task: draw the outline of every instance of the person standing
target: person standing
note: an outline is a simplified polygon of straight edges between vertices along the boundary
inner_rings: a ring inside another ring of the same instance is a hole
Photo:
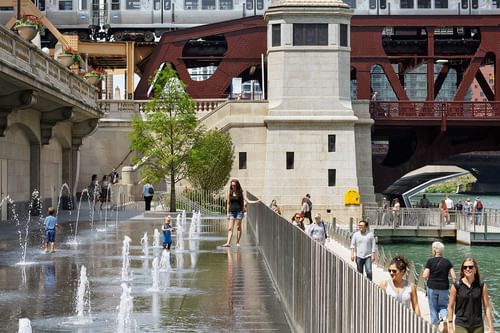
[[[398,198],[394,198],[393,203],[392,209],[394,222],[394,227],[399,227],[400,223],[400,220],[401,206]]]
[[[495,333],[487,285],[481,282],[478,264],[474,258],[466,258],[462,263],[460,271],[460,280],[454,283],[451,288],[448,306],[448,333],[484,333],[483,307],[489,328],[489,333]],[[455,321],[452,320],[455,313]]]
[[[226,247],[230,247],[233,233],[233,229],[236,225],[237,231],[237,246],[240,246],[241,234],[241,224],[246,208],[246,203],[255,203],[260,200],[250,201],[247,199],[238,179],[233,179],[230,181],[230,185],[226,200],[226,207],[228,218],[228,234],[226,243],[221,246]]]
[[[102,179],[100,193],[100,210],[102,210],[104,204],[105,207],[107,203],[110,202],[111,195],[111,191],[110,184],[108,180],[108,176],[104,175]]]
[[[367,278],[371,281],[372,279],[372,263],[375,262],[376,256],[376,244],[374,236],[372,232],[367,230],[368,228],[368,222],[363,220],[358,223],[358,231],[353,234],[351,242],[351,261],[356,262],[357,270],[362,275],[365,269]]]
[[[450,223],[449,222],[449,213],[448,208],[446,204],[445,200],[441,200],[441,201],[438,206],[441,213],[442,222],[443,222],[446,224]]]
[[[154,193],[154,189],[152,185],[148,182],[143,186],[143,195],[145,203],[145,209],[146,211],[150,211],[151,209],[151,204],[153,197]]]
[[[447,208],[449,211],[454,209],[454,203],[452,199],[447,195],[446,194],[445,201],[444,199]]]
[[[313,203],[312,205],[311,197],[309,193],[307,193],[306,196],[305,196],[308,207],[308,212],[304,217],[309,219],[310,223],[312,223],[312,209]]]
[[[56,227],[59,228],[59,226],[57,223],[57,218],[55,215],[55,210],[53,207],[49,207],[48,210],[48,215],[45,219],[44,221],[45,231],[45,252],[48,253],[49,251],[49,244],[50,246],[50,251],[51,253],[55,252],[55,245]]]
[[[166,250],[170,251],[172,242],[172,232],[177,228],[172,227],[171,223],[171,219],[169,215],[166,215],[164,219],[164,224],[162,225],[163,239],[163,249],[168,249]]]
[[[479,197],[476,197],[476,199],[473,204],[473,207],[472,207],[475,219],[476,226],[477,225],[481,225],[482,221],[482,217],[484,206],[482,202]]]
[[[443,331],[444,326],[447,319],[448,312],[449,290],[449,283],[448,276],[452,278],[452,283],[455,283],[456,277],[452,263],[447,259],[443,257],[444,251],[444,245],[440,242],[432,242],[432,258],[428,259],[422,276],[427,282],[427,291],[431,320],[432,325],[439,325],[439,331]]]
[[[422,199],[421,197],[420,202],[419,204],[420,208],[428,208],[430,207],[430,203],[427,197],[426,198],[426,194],[423,194]]]
[[[320,243],[320,244],[324,244],[327,236],[326,232],[326,228],[324,224],[321,219],[321,215],[320,214],[316,214],[315,219],[315,223],[309,226],[307,230],[307,232],[312,239]]]
[[[99,199],[99,195],[100,189],[97,174],[93,174],[91,177],[91,181],[88,188],[88,193],[89,199],[92,204],[92,207],[95,208],[96,201]]]
[[[409,308],[412,308],[416,315],[420,316],[420,310],[419,306],[416,286],[403,278],[407,271],[409,266],[409,263],[407,259],[401,256],[396,256],[391,261],[388,269],[391,279],[380,282],[379,287],[385,290],[387,294],[395,298],[400,303]]]

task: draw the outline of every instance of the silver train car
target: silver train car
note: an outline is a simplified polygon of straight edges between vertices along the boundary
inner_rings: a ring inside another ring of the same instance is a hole
[[[271,0],[32,0],[44,14],[62,33],[77,33],[82,40],[108,40],[115,41],[130,40],[151,42],[157,40],[163,32],[171,30],[201,25],[255,15],[263,15],[267,7],[271,4]],[[444,0],[343,0],[353,8],[355,15],[500,15],[500,0],[460,0],[456,1]],[[12,7],[0,7],[0,24],[5,24],[15,13]],[[47,35],[42,37],[46,45],[56,41],[47,31]]]

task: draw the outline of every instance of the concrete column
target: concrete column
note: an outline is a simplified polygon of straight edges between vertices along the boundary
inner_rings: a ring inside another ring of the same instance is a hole
[[[30,145],[30,192],[35,190],[40,190],[40,170],[41,152],[41,148],[40,144],[36,143]]]

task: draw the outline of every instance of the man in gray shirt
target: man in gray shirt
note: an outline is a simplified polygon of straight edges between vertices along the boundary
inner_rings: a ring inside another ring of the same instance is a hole
[[[363,273],[366,268],[366,275],[369,280],[372,280],[372,262],[375,262],[375,253],[377,249],[375,239],[372,232],[367,231],[368,225],[368,221],[360,221],[358,224],[359,231],[355,232],[352,237],[351,244],[351,260],[356,262],[358,272]]]

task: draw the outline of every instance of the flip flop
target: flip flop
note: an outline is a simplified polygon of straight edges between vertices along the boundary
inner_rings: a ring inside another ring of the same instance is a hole
[[[229,247],[232,245],[230,244],[225,244],[221,245],[221,247]]]

